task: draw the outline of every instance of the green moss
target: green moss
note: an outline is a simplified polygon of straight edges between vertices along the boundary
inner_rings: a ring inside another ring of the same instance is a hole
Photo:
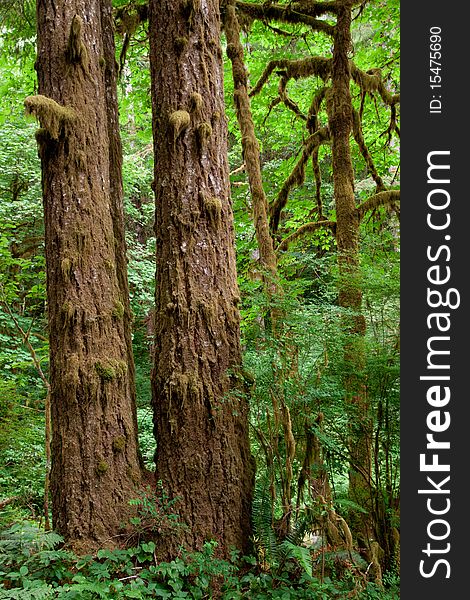
[[[106,473],[109,468],[109,467],[108,463],[104,460],[102,458],[97,465],[96,470],[99,475]]]
[[[198,144],[201,149],[205,149],[208,141],[212,134],[212,127],[208,122],[203,122],[198,126],[197,131],[197,136]]]
[[[189,40],[187,37],[179,36],[181,37],[176,37],[174,41],[175,47],[176,50],[178,54],[181,54],[186,48],[188,46]]]
[[[114,307],[112,312],[112,316],[117,319],[122,319],[124,315],[124,307],[123,303],[118,300],[114,302]]]
[[[220,224],[221,213],[222,209],[222,202],[219,198],[207,195],[203,195],[203,202],[204,208],[209,217],[211,223],[214,227]]]
[[[61,271],[64,278],[64,279],[68,279],[70,276],[72,268],[72,262],[70,258],[67,257],[61,260]]]
[[[73,109],[66,107],[60,105],[52,99],[42,95],[28,96],[24,102],[25,110],[27,115],[34,115],[39,121],[43,130],[41,134],[42,140],[46,130],[53,140],[57,140],[64,127],[73,123],[77,117],[76,113]]]
[[[69,63],[75,65],[81,64],[85,69],[88,64],[88,53],[86,47],[83,42],[83,20],[77,15],[75,15],[72,20],[66,53],[66,58]]]
[[[110,381],[116,378],[117,374],[115,368],[110,365],[103,365],[100,361],[95,364],[95,369],[98,374],[102,380],[106,381]]]
[[[197,92],[192,92],[190,95],[190,112],[198,113],[202,110],[203,106],[203,99],[201,95]]]
[[[173,141],[175,142],[181,133],[189,127],[190,123],[190,116],[188,112],[184,110],[178,110],[173,112],[170,116],[169,120],[169,124],[173,132]]]
[[[105,361],[99,361],[95,363],[95,369],[100,378],[104,381],[108,382],[121,377],[125,376],[127,372],[127,363],[124,361],[113,359],[109,359]]]
[[[118,436],[113,440],[112,445],[112,447],[115,452],[119,452],[123,451],[126,445],[126,440],[125,436]]]
[[[64,323],[66,326],[70,324],[74,319],[77,313],[77,308],[71,301],[67,300],[63,303],[62,308],[62,310],[61,308],[64,318]]]

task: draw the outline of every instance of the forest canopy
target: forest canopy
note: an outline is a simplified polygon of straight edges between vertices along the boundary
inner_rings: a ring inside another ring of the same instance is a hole
[[[400,558],[399,388],[400,144],[399,2],[395,0],[149,0],[85,0],[0,2],[0,598],[398,598]]]

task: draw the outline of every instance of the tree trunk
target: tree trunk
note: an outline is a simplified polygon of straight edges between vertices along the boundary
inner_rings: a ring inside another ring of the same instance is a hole
[[[346,342],[344,347],[346,400],[349,406],[351,427],[349,448],[351,460],[349,484],[351,498],[366,510],[371,511],[371,441],[372,431],[365,382],[362,374],[365,366],[365,352],[364,348],[365,320],[361,312],[362,300],[359,267],[359,218],[356,210],[354,190],[354,175],[350,149],[350,137],[353,125],[353,115],[350,88],[350,67],[349,54],[352,50],[351,33],[351,12],[355,0],[337,0],[337,20],[334,42],[331,92],[327,97],[327,106],[332,142],[333,176],[337,218],[336,237],[338,247],[340,280],[339,305],[348,311],[345,317],[346,327]],[[355,533],[367,541],[370,535],[370,524],[361,516],[352,525]]]
[[[26,108],[39,119],[41,126],[36,135],[41,159],[45,226],[48,313],[50,338],[50,370],[52,425],[52,461],[51,482],[54,528],[78,549],[88,549],[99,544],[113,545],[121,524],[129,514],[128,500],[133,497],[140,478],[133,384],[133,364],[130,346],[129,311],[126,283],[122,223],[115,216],[121,211],[120,180],[115,180],[120,150],[112,124],[108,68],[112,68],[109,49],[103,42],[102,13],[104,22],[110,13],[110,2],[97,0],[49,1],[39,0],[37,6],[38,30],[38,53],[37,66],[40,95],[25,99]]]
[[[157,266],[155,363],[152,377],[155,432],[157,440],[156,473],[170,497],[178,497],[177,511],[188,527],[179,537],[166,540],[163,552],[170,556],[181,542],[190,549],[198,549],[208,538],[217,540],[222,554],[228,555],[231,545],[246,552],[249,543],[253,471],[248,438],[248,405],[244,396],[229,393],[237,380],[236,371],[241,362],[238,303],[239,295],[236,278],[233,223],[228,174],[226,129],[218,0],[151,0],[150,7],[151,63],[155,167]]]

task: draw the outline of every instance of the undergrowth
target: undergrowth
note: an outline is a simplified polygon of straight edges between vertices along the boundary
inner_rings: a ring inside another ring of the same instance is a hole
[[[155,558],[156,545],[154,541],[143,542],[135,547],[111,550],[101,549],[94,555],[78,556],[64,547],[62,538],[54,532],[44,532],[31,522],[16,523],[0,533],[0,599],[38,600],[51,598],[84,600],[93,599],[157,598],[198,600],[209,599],[232,600],[245,598],[254,600],[271,599],[291,600],[304,599],[356,598],[392,600],[399,597],[397,580],[390,576],[388,589],[379,588],[371,584],[364,585],[350,573],[335,581],[325,577],[323,582],[308,573],[294,556],[284,562],[283,570],[262,569],[256,557],[239,557],[235,552],[229,562],[215,557],[216,542],[207,542],[200,552],[187,553],[182,550],[177,558],[169,562],[157,562]]]

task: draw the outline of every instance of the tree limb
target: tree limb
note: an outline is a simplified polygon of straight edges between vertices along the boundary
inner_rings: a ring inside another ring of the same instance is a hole
[[[296,231],[284,239],[278,246],[276,251],[278,252],[286,251],[291,243],[306,234],[311,233],[319,229],[324,228],[329,228],[332,232],[333,235],[335,235],[336,227],[336,221],[324,220],[322,221],[310,222],[303,225]]]
[[[400,190],[388,190],[386,191],[382,191],[370,197],[356,208],[356,213],[359,220],[363,219],[366,213],[379,207],[380,206],[392,205],[400,202]]]

